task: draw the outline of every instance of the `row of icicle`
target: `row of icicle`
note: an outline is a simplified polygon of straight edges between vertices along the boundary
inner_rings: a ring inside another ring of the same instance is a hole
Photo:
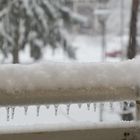
[[[7,121],[10,121],[10,119],[14,119],[15,111],[16,106],[15,108],[15,106],[11,107],[12,106],[8,106],[6,107],[7,115]],[[54,104],[55,116],[57,116],[58,112],[58,110],[59,104]],[[36,108],[36,116],[39,117],[40,109],[41,105],[37,105]],[[68,116],[70,112],[70,108],[71,104],[66,104],[66,110]],[[26,105],[25,107],[24,105],[24,112],[25,116],[26,116],[28,112],[28,107],[30,107]],[[91,109],[91,105],[92,103],[86,103],[87,105],[87,110],[90,110]],[[94,102],[93,104],[94,112],[96,112],[97,106],[96,102],[95,104]],[[110,102],[110,108],[113,112],[113,102]],[[78,103],[79,110],[80,109],[82,108],[82,103]],[[46,105],[46,108],[49,109],[50,107],[50,105]],[[120,108],[122,108],[122,104],[120,104]],[[103,102],[102,105],[104,106]]]

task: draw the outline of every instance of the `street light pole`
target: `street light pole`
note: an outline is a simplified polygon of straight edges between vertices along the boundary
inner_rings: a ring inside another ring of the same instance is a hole
[[[106,58],[105,51],[106,53],[106,22],[104,19],[101,23],[100,21],[102,35],[102,62],[105,62]]]
[[[124,51],[124,46],[123,42],[124,28],[124,0],[121,0],[120,6],[121,4],[120,9],[120,21],[121,25],[120,32],[120,37],[121,49],[122,53],[121,57],[122,61],[124,58],[124,54],[125,56]]]
[[[109,14],[108,5],[109,0],[99,0],[98,6],[97,10],[95,10],[94,14],[97,15],[98,20],[101,27],[101,31],[102,41],[101,39],[102,46],[102,50],[101,54],[102,62],[105,62],[106,58],[106,22]],[[102,122],[103,120],[103,119],[104,103],[100,103],[99,110],[99,121]]]

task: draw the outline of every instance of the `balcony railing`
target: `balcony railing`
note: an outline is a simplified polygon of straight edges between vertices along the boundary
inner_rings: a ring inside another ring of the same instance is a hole
[[[38,64],[25,66],[21,65],[5,65],[1,66],[0,71],[0,105],[8,106],[19,105],[17,106],[26,105],[50,104],[73,103],[79,103],[96,101],[113,101],[134,100],[136,101],[137,115],[137,120],[133,122],[122,122],[115,124],[110,124],[102,123],[97,125],[93,124],[81,124],[77,125],[73,124],[69,126],[54,128],[47,129],[46,126],[36,126],[33,130],[33,126],[22,127],[18,127],[18,130],[13,128],[0,128],[0,139],[5,140],[12,138],[15,140],[18,139],[37,139],[46,140],[44,139],[54,140],[58,139],[65,140],[75,139],[88,140],[92,139],[101,140],[105,139],[116,140],[126,140],[133,139],[135,140],[140,139],[139,130],[140,132],[140,125],[139,121],[140,117],[140,77],[139,72],[140,64],[139,59],[137,60],[128,61],[117,63],[102,63],[98,64],[92,63],[58,63]]]

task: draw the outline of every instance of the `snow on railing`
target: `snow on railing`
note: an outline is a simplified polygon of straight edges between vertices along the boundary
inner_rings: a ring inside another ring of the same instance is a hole
[[[112,124],[108,124],[104,123],[100,124],[94,124],[94,125],[90,123],[80,124],[78,126],[75,124],[73,124],[70,126],[63,125],[59,126],[51,126],[49,129],[46,125],[42,125],[36,126],[36,125],[29,127],[30,126],[24,127],[22,126],[17,128],[17,127],[12,128],[10,127],[4,129],[3,127],[1,132],[1,129],[0,131],[0,139],[4,140],[8,140],[12,139],[17,140],[32,140],[30,139],[37,140],[47,140],[45,139],[54,140],[58,139],[65,140],[78,139],[83,140],[87,140],[85,139],[92,140],[102,140],[106,139],[113,140],[139,140],[140,138],[139,130],[140,131],[139,123],[129,122],[120,122],[122,123]]]
[[[0,68],[0,105],[23,105],[38,104],[72,103],[80,102],[101,101],[109,101],[132,100],[139,100],[140,98],[139,92],[140,82],[140,76],[139,71],[140,67],[140,63],[139,58],[135,60],[131,60],[117,63],[59,63],[48,63],[28,65],[2,65]]]
[[[0,68],[0,105],[7,106],[7,113],[9,118],[9,110],[11,106],[29,105],[36,104],[39,110],[39,104],[56,104],[67,103],[67,105],[70,103],[76,103],[104,101],[112,101],[135,100],[137,107],[137,119],[140,120],[140,76],[139,71],[140,67],[140,63],[139,59],[132,60],[116,63],[52,63],[52,62],[40,64],[26,65],[2,65]],[[50,128],[44,128],[42,125],[35,128],[27,126],[28,127],[15,128],[15,130],[12,128],[2,128],[0,131],[0,139],[6,138],[20,139],[26,136],[26,139],[33,139],[37,137],[42,140],[47,138],[50,139],[54,139],[54,135],[60,136],[64,139],[69,136],[72,136],[71,139],[83,139],[81,138],[90,139],[104,139],[102,138],[113,140],[120,139],[130,137],[134,138],[138,134],[136,134],[135,130],[139,130],[139,122],[123,122],[125,123],[120,122],[120,124],[106,125],[103,123],[100,125],[95,125],[93,124],[89,125],[85,124],[77,126],[73,125],[65,127],[67,126],[57,128],[52,126]],[[116,137],[110,137],[113,132]],[[102,135],[98,138],[97,132]],[[85,133],[81,136],[81,132]],[[25,113],[27,108],[25,107]],[[70,135],[75,134],[77,135]]]

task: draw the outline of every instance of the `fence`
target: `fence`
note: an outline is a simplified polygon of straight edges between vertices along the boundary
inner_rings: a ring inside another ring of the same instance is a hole
[[[44,104],[75,103],[97,101],[113,101],[134,100],[136,101],[137,113],[137,120],[133,122],[122,122],[115,124],[108,124],[104,123],[98,124],[81,124],[77,125],[73,124],[69,126],[54,128],[47,129],[46,126],[32,126],[14,128],[0,128],[0,139],[4,140],[29,139],[39,140],[44,140],[48,139],[51,140],[62,139],[72,140],[70,139],[91,140],[95,139],[98,140],[108,139],[113,140],[129,140],[131,139],[136,140],[140,139],[140,125],[139,121],[140,117],[140,97],[139,80],[140,78],[138,73],[140,65],[139,60],[128,61],[114,64],[108,63],[95,64],[90,63],[86,64],[72,63],[73,64],[57,63],[41,64],[28,66],[14,65],[5,65],[0,68],[0,105],[10,106],[11,105],[21,105]]]

